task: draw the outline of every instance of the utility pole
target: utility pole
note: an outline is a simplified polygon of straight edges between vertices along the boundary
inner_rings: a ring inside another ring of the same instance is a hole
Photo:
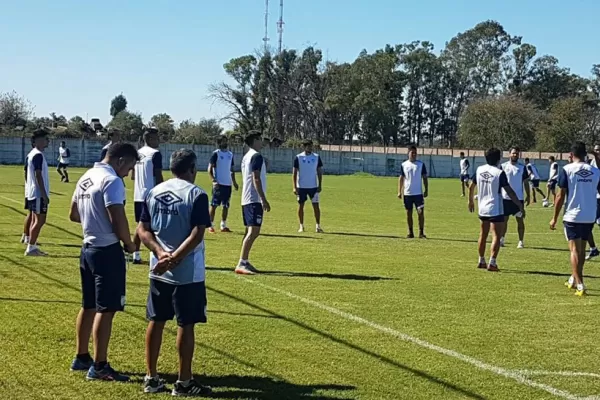
[[[268,53],[269,49],[268,44],[269,40],[270,40],[268,36],[268,27],[269,7],[269,0],[265,0],[265,5],[264,26],[264,36],[262,40],[263,40],[264,44],[264,49],[265,53]]]
[[[279,19],[277,23],[278,33],[278,51],[279,55],[282,51],[283,41],[283,29],[284,23],[283,19],[284,1],[280,0],[280,14]]]

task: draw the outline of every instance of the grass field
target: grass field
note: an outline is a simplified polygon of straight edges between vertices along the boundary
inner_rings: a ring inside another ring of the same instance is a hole
[[[552,211],[532,204],[527,219],[526,249],[517,251],[514,222],[499,261],[501,274],[476,270],[478,219],[467,212],[465,200],[459,197],[458,180],[431,180],[427,210],[427,240],[407,240],[403,208],[396,196],[396,179],[361,176],[325,177],[322,199],[324,235],[296,233],[295,199],[291,191],[290,175],[270,175],[268,194],[273,211],[265,217],[264,234],[257,242],[251,258],[264,275],[238,278],[231,270],[238,259],[242,230],[239,194],[235,192],[229,225],[235,233],[207,236],[209,324],[197,327],[195,369],[202,381],[214,387],[216,399],[572,399],[600,395],[599,347],[600,275],[598,263],[587,264],[589,297],[577,298],[563,286],[570,270],[563,234],[547,230]],[[50,211],[40,240],[49,258],[25,258],[20,240],[23,219],[22,167],[0,167],[0,370],[0,399],[144,399],[140,382],[144,374],[145,301],[147,293],[147,266],[130,266],[126,312],[116,316],[109,356],[112,366],[135,377],[131,384],[87,383],[83,375],[68,371],[74,352],[74,321],[80,305],[78,261],[81,227],[68,221],[68,206],[75,183],[63,184],[52,174]],[[158,368],[171,380],[176,371],[175,326],[170,323]],[[205,173],[197,181],[204,188],[210,187]],[[83,172],[74,168],[72,182]],[[306,227],[314,228],[310,212]],[[129,182],[127,199],[133,199]]]

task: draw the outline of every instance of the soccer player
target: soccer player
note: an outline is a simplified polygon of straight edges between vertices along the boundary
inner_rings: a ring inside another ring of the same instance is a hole
[[[590,247],[590,251],[586,257],[586,261],[599,256],[600,256],[600,251],[597,249],[593,233],[593,229],[590,233],[588,240],[588,243]],[[593,167],[598,168],[600,157],[600,145],[595,145],[592,153],[589,162]],[[597,203],[596,224],[600,225],[600,194],[597,194]]]
[[[517,146],[510,149],[510,160],[502,164],[501,168],[505,173],[509,184],[517,196],[520,202],[529,207],[530,200],[529,175],[527,168],[522,164],[518,162],[520,150]],[[516,207],[505,190],[502,190],[503,202],[505,221],[501,234],[500,245],[504,247],[505,236],[508,228],[508,223],[510,216],[515,216],[517,223],[519,240],[517,248],[520,249],[524,248],[524,237],[525,229],[524,218],[520,212],[520,208]]]
[[[559,175],[558,182],[559,189],[556,199],[554,214],[549,227],[554,230],[562,208],[565,204],[565,211],[563,217],[564,231],[569,245],[572,274],[565,285],[570,289],[576,288],[576,296],[583,296],[587,293],[583,280],[583,269],[585,261],[585,245],[591,231],[596,218],[597,206],[597,195],[600,191],[600,170],[584,162],[586,155],[586,148],[584,142],[575,142],[572,148],[573,163],[564,166]]]
[[[298,216],[300,225],[298,232],[304,232],[304,204],[309,197],[313,207],[316,224],[316,233],[323,233],[320,223],[320,210],[319,199],[322,188],[322,168],[323,164],[319,155],[313,152],[313,144],[311,140],[305,140],[303,143],[304,152],[295,156],[293,163],[293,192],[297,197],[298,205]]]
[[[100,161],[104,160],[106,156],[108,150],[110,146],[114,143],[119,143],[121,140],[121,134],[120,130],[114,128],[110,128],[107,134],[109,141],[102,149],[100,157]]]
[[[61,182],[69,183],[69,179],[67,170],[70,160],[70,151],[67,147],[65,141],[62,141],[59,148],[59,154],[57,170],[58,173],[61,177]]]
[[[125,197],[125,189],[122,178],[126,176],[138,160],[138,153],[134,146],[124,143],[117,143],[110,146],[104,161],[95,163],[78,181],[72,200],[70,211],[70,220],[81,224],[84,236],[80,259],[80,270],[82,289],[82,307],[77,318],[76,330],[77,352],[71,366],[72,371],[87,371],[87,380],[126,381],[130,378],[117,372],[108,363],[107,356],[113,321],[116,312],[124,310],[126,290],[126,263],[124,251],[132,252],[135,247],[131,239],[129,226],[124,207]],[[90,356],[88,348],[90,336],[93,331],[94,359]]]
[[[553,202],[552,207],[556,201],[556,188],[558,177],[558,164],[555,160],[555,156],[549,156],[549,163],[550,164],[549,171],[549,177],[547,185],[547,194],[544,200],[545,202],[549,201],[550,195],[551,193],[553,197]]]
[[[465,190],[468,186],[469,181],[470,177],[469,170],[470,172],[470,162],[465,156],[464,152],[460,152],[460,179],[461,183],[462,197],[465,197]]]
[[[263,156],[260,152],[263,144],[261,133],[254,131],[250,131],[245,138],[245,143],[249,146],[249,150],[244,156],[241,162],[241,170],[243,186],[241,199],[243,218],[244,224],[246,228],[241,250],[240,260],[234,271],[238,274],[252,275],[259,272],[249,261],[249,257],[253,244],[260,234],[263,218],[263,212],[269,212],[271,208],[266,196],[266,168]]]
[[[532,163],[531,163],[529,158],[525,158],[525,164],[530,178],[529,183],[530,181],[531,192],[533,199],[533,203],[537,203],[536,192],[540,194],[544,200],[545,195],[539,187],[540,181],[541,179],[537,167]]]
[[[407,238],[414,238],[413,221],[413,207],[417,209],[419,229],[419,238],[425,239],[424,226],[425,219],[424,214],[424,200],[428,195],[428,180],[426,166],[419,160],[417,160],[417,149],[414,145],[409,148],[409,159],[401,164],[400,174],[398,184],[398,198],[401,199],[404,195],[404,203],[407,214],[408,233]]]
[[[26,185],[29,210],[33,214],[31,223],[29,240],[25,254],[27,256],[46,256],[47,254],[41,251],[37,245],[37,241],[42,228],[46,222],[47,210],[50,202],[49,197],[49,180],[48,165],[43,152],[48,146],[49,142],[48,137],[48,133],[42,129],[35,130],[32,138],[34,147],[27,156],[27,171],[26,175],[27,181]]]
[[[178,150],[171,155],[170,168],[175,177],[154,187],[147,195],[137,233],[151,252],[150,269],[150,284],[147,305],[147,316],[150,321],[146,333],[146,358],[147,374],[144,380],[144,393],[155,393],[165,390],[164,382],[158,377],[157,366],[165,323],[176,316],[177,324],[177,346],[179,358],[178,379],[172,391],[173,396],[204,396],[211,393],[211,389],[193,380],[192,365],[195,343],[194,326],[199,323],[206,323],[205,251],[204,234],[210,223],[208,196],[203,190],[194,184],[196,176],[196,156],[192,150]]]
[[[481,227],[478,245],[479,259],[478,268],[494,272],[499,271],[497,260],[500,248],[500,238],[504,230],[505,219],[504,214],[504,201],[501,193],[503,189],[525,218],[525,208],[510,185],[506,174],[498,165],[501,159],[501,151],[495,148],[490,148],[485,155],[487,164],[477,168],[469,189],[468,206],[470,212],[474,212],[474,192],[476,186],[478,193],[478,213],[481,223]],[[491,254],[488,266],[485,258],[486,242],[491,229],[492,235]]]
[[[21,244],[28,244],[29,242],[30,230],[33,218],[33,214],[29,208],[28,193],[28,184],[27,175],[28,163],[28,159],[26,156],[24,164],[24,208],[27,213],[24,222],[24,226],[23,233],[21,239]],[[32,138],[32,148],[36,147],[35,146]]]
[[[210,160],[208,172],[212,182],[212,200],[210,208],[210,213],[211,221],[214,221],[217,208],[222,205],[223,207],[220,228],[221,232],[231,232],[227,225],[227,220],[232,190],[232,184],[236,191],[239,189],[235,176],[234,167],[234,157],[232,152],[228,150],[228,141],[227,136],[221,135],[217,142],[219,148],[213,152]],[[211,224],[209,228],[209,232],[214,233],[214,228]]]
[[[162,166],[163,168],[162,156],[159,150],[159,132],[155,129],[146,129],[143,135],[144,146],[138,150],[139,160],[136,164],[132,173],[131,178],[134,182],[134,214],[136,223],[139,223],[145,200],[147,193],[158,184],[163,183]],[[141,242],[139,237],[136,232],[134,236],[134,243],[136,247],[133,256],[133,264],[141,264],[140,246]]]

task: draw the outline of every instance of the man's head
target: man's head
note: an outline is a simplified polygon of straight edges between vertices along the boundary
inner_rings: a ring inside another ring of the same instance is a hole
[[[260,132],[256,131],[250,131],[246,136],[244,141],[249,147],[259,152],[262,148],[263,144],[262,136]]]
[[[66,143],[65,141],[61,141],[60,146],[60,147],[64,148],[66,147]]]
[[[118,129],[114,128],[110,128],[107,134],[107,136],[113,143],[120,142],[121,140],[121,131]]]
[[[593,152],[597,155],[600,155],[600,145],[595,145],[594,148]]]
[[[197,171],[196,167],[197,157],[195,153],[191,150],[187,149],[181,149],[172,153],[170,161],[170,169],[174,176],[192,183],[194,183],[196,177]]]
[[[460,152],[460,157],[462,160],[465,156],[465,153],[464,152]]]
[[[529,164],[530,163],[530,159],[529,158],[525,158],[524,160],[526,164]]]
[[[46,130],[42,129],[38,129],[33,132],[32,139],[32,143],[34,147],[41,151],[48,147],[49,143],[48,137],[48,133]]]
[[[224,135],[221,135],[217,140],[217,145],[220,150],[226,150],[228,147],[228,137]]]
[[[303,148],[306,154],[311,154],[313,151],[313,143],[312,141],[307,139],[308,140],[304,140],[302,143]]]
[[[485,154],[486,162],[488,165],[497,166],[501,159],[501,152],[499,149],[495,148],[491,148],[487,150]]]
[[[149,128],[144,131],[143,135],[144,143],[148,146],[157,149],[159,146],[160,141],[159,137],[159,133],[157,129],[153,128]]]
[[[555,157],[553,156],[549,156],[548,159],[550,163],[554,163],[555,161]]]
[[[133,145],[126,143],[114,143],[109,146],[105,159],[102,161],[112,166],[119,177],[124,177],[128,175],[130,170],[132,170],[139,158],[137,150]]]
[[[510,161],[513,163],[517,163],[518,159],[519,159],[520,149],[517,147],[512,147],[510,150]]]
[[[573,157],[575,161],[584,161],[587,154],[586,147],[585,143],[580,141],[576,141],[572,146],[571,150],[571,154]]]
[[[409,147],[408,152],[409,160],[411,161],[415,161],[417,158],[417,149],[415,145]]]

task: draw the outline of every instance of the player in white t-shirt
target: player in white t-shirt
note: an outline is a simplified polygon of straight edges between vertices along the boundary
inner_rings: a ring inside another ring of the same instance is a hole
[[[61,182],[69,183],[69,179],[67,169],[69,165],[70,161],[70,151],[66,145],[66,141],[61,141],[59,148],[59,153],[57,169],[58,174],[61,176]]]
[[[303,143],[304,151],[294,157],[293,166],[293,192],[297,197],[298,205],[298,216],[300,225],[299,232],[304,232],[304,205],[306,200],[310,199],[313,207],[316,224],[316,233],[323,233],[320,223],[320,215],[321,217],[319,202],[320,195],[322,188],[322,168],[323,164],[319,155],[313,152],[313,144],[311,140],[305,140]]]
[[[145,200],[149,191],[159,184],[163,182],[162,167],[163,167],[162,156],[159,150],[160,139],[158,130],[151,128],[144,131],[143,137],[145,145],[138,150],[139,159],[132,171],[131,178],[134,182],[134,214],[136,223],[139,223]],[[136,230],[133,240],[136,248],[133,254],[133,264],[141,264],[140,248],[141,242]]]
[[[227,136],[221,135],[217,141],[218,149],[214,151],[210,159],[208,173],[212,181],[212,199],[210,207],[210,211],[211,225],[208,230],[211,234],[215,232],[214,228],[212,224],[214,221],[216,210],[219,206],[223,206],[221,223],[220,224],[220,231],[228,233],[232,231],[227,226],[228,213],[230,206],[230,201],[232,193],[232,186],[237,191],[239,187],[235,177],[234,166],[234,155],[228,148],[228,140]]]
[[[529,158],[525,158],[525,165],[527,169],[530,178],[529,180],[532,197],[532,202],[536,204],[537,200],[536,193],[540,194],[543,201],[546,195],[539,187],[541,178],[538,170],[535,164],[531,163]]]
[[[518,162],[519,158],[520,149],[514,146],[510,151],[510,160],[502,164],[501,168],[506,174],[509,184],[521,202],[528,206],[530,201],[529,174],[527,168],[522,164]],[[515,216],[517,221],[519,241],[517,247],[520,249],[524,248],[524,238],[525,228],[524,219],[519,210],[512,201],[504,189],[502,191],[505,220],[504,228],[501,237],[501,247],[504,246],[505,237],[508,227],[510,216]]]
[[[428,182],[427,171],[424,163],[417,159],[417,149],[415,146],[409,147],[409,159],[401,164],[400,174],[398,184],[398,199],[404,198],[404,203],[407,214],[408,233],[407,238],[414,238],[413,221],[413,207],[417,209],[419,228],[419,238],[425,239],[424,226],[425,222],[424,211],[424,200],[428,195]]]
[[[505,172],[498,165],[501,159],[501,153],[499,149],[491,148],[485,154],[487,164],[479,167],[471,181],[469,191],[468,210],[473,213],[475,209],[474,200],[474,194],[476,186],[478,191],[478,213],[481,224],[480,234],[478,243],[479,259],[478,268],[494,272],[499,271],[497,262],[500,246],[500,238],[504,228],[505,221],[504,212],[504,204],[502,190],[504,190],[513,203],[525,218],[525,208],[510,185]],[[491,229],[492,233],[491,255],[488,266],[485,258],[486,242]]]
[[[547,184],[547,194],[543,202],[548,202],[552,193],[553,200],[552,207],[556,200],[556,187],[558,179],[559,169],[558,164],[556,161],[554,156],[551,156],[548,158],[549,162],[549,176]]]
[[[48,132],[42,129],[38,129],[33,134],[32,142],[33,140],[34,147],[27,156],[27,197],[29,209],[33,215],[28,244],[25,253],[26,256],[43,256],[48,255],[41,251],[37,245],[37,240],[42,228],[46,221],[50,190],[49,187],[49,180],[48,165],[43,152],[48,146],[49,142],[48,137]]]
[[[596,257],[600,256],[600,251],[597,249],[593,233],[593,231],[589,234],[588,242],[590,250],[586,257],[586,261]],[[600,145],[595,145],[593,151],[590,155],[589,164],[596,168],[600,165]],[[596,224],[600,225],[600,193],[597,196],[597,205]]]
[[[102,148],[100,156],[100,161],[104,160],[108,151],[108,149],[113,143],[117,143],[121,142],[121,131],[118,129],[114,128],[110,128],[108,131],[107,136],[109,140],[109,142]]]
[[[28,159],[26,155],[24,163],[24,209],[26,210],[27,214],[24,221],[24,228],[20,243],[24,244],[28,244],[29,242],[30,231],[32,223],[33,217],[33,212],[29,209],[28,192],[28,181],[27,177],[28,163]],[[32,138],[32,148],[36,147]]]
[[[461,183],[462,197],[465,197],[466,189],[469,185],[469,181],[471,176],[470,173],[470,164],[469,160],[465,157],[465,153],[460,151],[460,159],[459,163],[460,171],[460,179]]]
[[[576,295],[583,296],[587,293],[583,281],[583,269],[585,261],[585,246],[596,220],[597,206],[597,196],[600,192],[600,170],[584,162],[586,155],[586,148],[584,142],[575,142],[572,148],[573,163],[566,165],[559,174],[558,183],[559,190],[556,199],[554,216],[550,223],[550,228],[554,231],[562,208],[565,204],[565,211],[563,216],[564,232],[569,245],[572,274],[568,281],[565,285],[570,289],[576,288]]]

